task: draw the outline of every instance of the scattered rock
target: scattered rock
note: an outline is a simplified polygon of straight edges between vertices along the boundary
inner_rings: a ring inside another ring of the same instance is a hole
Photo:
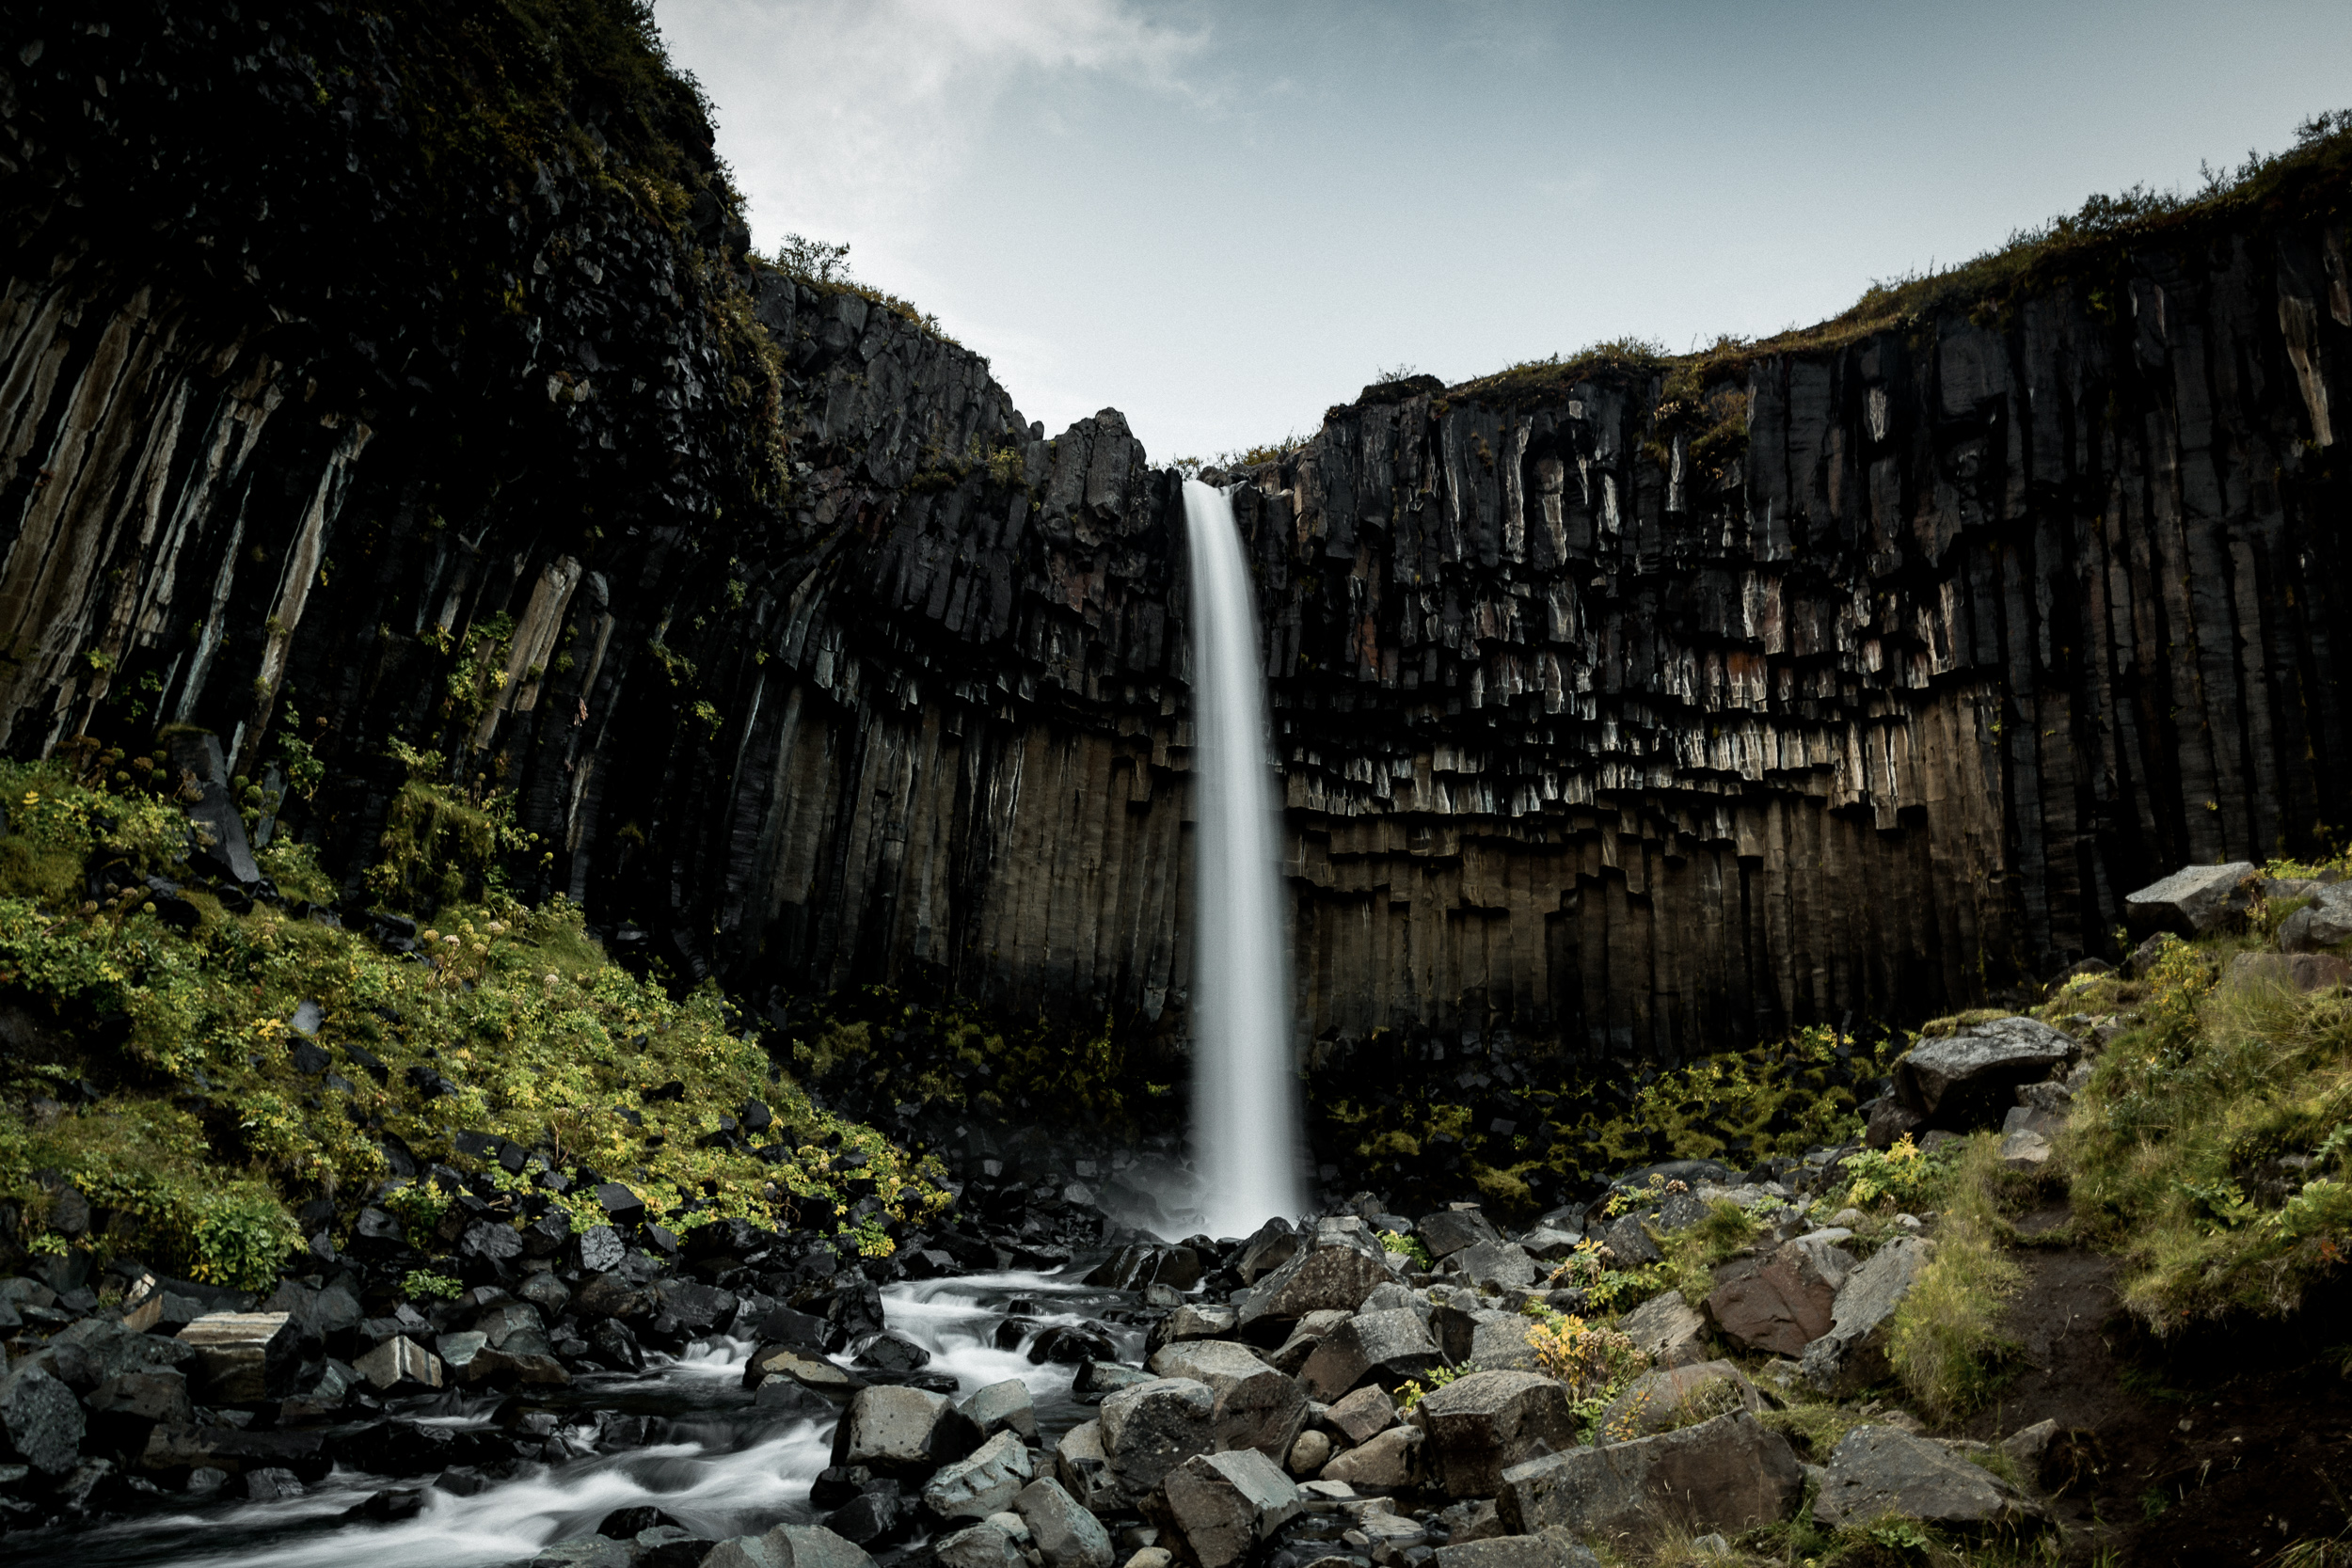
[[[1423,1435],[1418,1429],[1399,1425],[1381,1433],[1362,1445],[1341,1453],[1327,1462],[1320,1473],[1321,1480],[1345,1482],[1360,1494],[1373,1495],[1400,1491],[1412,1483],[1412,1457]]]
[[[178,1333],[180,1340],[196,1348],[196,1382],[205,1402],[224,1404],[252,1403],[286,1396],[299,1367],[298,1333],[292,1327],[292,1315],[285,1312],[214,1312],[196,1319]]]
[[[1288,1322],[1316,1310],[1336,1309],[1355,1313],[1374,1289],[1392,1277],[1385,1261],[1371,1252],[1349,1244],[1317,1244],[1268,1274],[1252,1291],[1238,1314],[1238,1324],[1244,1331],[1261,1321]]]
[[[1120,1492],[1132,1502],[1138,1502],[1158,1489],[1168,1473],[1192,1457],[1209,1451],[1214,1442],[1215,1393],[1206,1384],[1188,1378],[1161,1378],[1107,1395],[1100,1408],[1099,1423],[1103,1454],[1116,1477]]]
[[[1641,1438],[1696,1424],[1739,1409],[1760,1413],[1765,1401],[1738,1366],[1728,1360],[1715,1360],[1650,1371],[1635,1379],[1606,1407],[1599,1420],[1596,1442],[1604,1446]]]
[[[2165,930],[2185,939],[2204,934],[2249,909],[2254,892],[2249,880],[2256,874],[2256,867],[2246,861],[2217,865],[2186,867],[2124,896],[2125,922],[2135,935],[2146,936]]]
[[[942,1568],[1026,1568],[1025,1559],[1011,1535],[994,1524],[983,1521],[946,1535],[932,1547],[933,1556]]]
[[[2281,953],[2240,953],[2231,961],[2230,979],[2233,984],[2267,983],[2303,993],[2329,990],[2352,982],[2352,960],[2328,953],[2285,952]],[[2347,934],[2352,936],[2352,916],[2347,916]],[[2352,884],[2340,884],[2351,891]]]
[[[1833,1327],[1806,1348],[1800,1364],[1807,1380],[1821,1390],[1840,1397],[1887,1375],[1883,1341],[1892,1314],[1929,1259],[1929,1243],[1908,1235],[1889,1243],[1853,1271],[1840,1287],[1833,1307]]]
[[[1058,1482],[1048,1477],[1035,1481],[1016,1497],[1012,1507],[1030,1529],[1032,1542],[1046,1568],[1109,1568],[1114,1557],[1112,1543],[1103,1524]]]
[[[2040,1516],[2039,1508],[1989,1471],[1932,1441],[1888,1426],[1856,1427],[1840,1441],[1832,1454],[1814,1508],[1815,1520],[1831,1529],[1894,1513],[1947,1528],[1971,1531],[2017,1525]]]
[[[2289,915],[2280,927],[2278,941],[2282,953],[2307,953],[2352,942],[2352,881],[2342,881],[2315,889],[2312,904]]]
[[[1460,1250],[1452,1259],[1464,1276],[1481,1285],[1502,1288],[1524,1288],[1533,1285],[1540,1273],[1532,1256],[1521,1245],[1499,1241],[1481,1241]]]
[[[52,1477],[71,1472],[80,1461],[80,1447],[87,1428],[82,1405],[67,1384],[38,1364],[21,1365],[0,1381],[0,1430],[13,1452],[35,1469]]]
[[[922,1490],[922,1502],[934,1513],[945,1519],[966,1518],[981,1519],[1006,1509],[1036,1475],[1033,1458],[1018,1433],[1008,1430],[992,1436],[967,1457],[941,1466]]]
[[[836,1429],[831,1461],[837,1466],[864,1465],[879,1475],[910,1476],[922,1474],[972,1451],[972,1424],[956,1413],[946,1396],[909,1386],[884,1386],[858,1389]]]
[[[1799,1239],[1786,1243],[1768,1259],[1725,1275],[1705,1304],[1706,1314],[1734,1345],[1747,1352],[1795,1356],[1832,1326],[1832,1309],[1838,1288],[1855,1265],[1851,1257],[1837,1247]]]
[[[379,1390],[389,1391],[401,1386],[437,1388],[443,1385],[442,1363],[435,1354],[406,1337],[398,1335],[387,1339],[354,1362],[354,1370]],[[480,1350],[481,1344],[464,1347],[469,1354]]]
[[[1333,1401],[1369,1380],[1391,1391],[1408,1380],[1425,1377],[1445,1359],[1418,1313],[1408,1308],[1359,1313],[1325,1335],[1298,1374],[1310,1398]]]
[[[1679,1291],[1669,1291],[1639,1306],[1621,1319],[1618,1327],[1631,1338],[1636,1348],[1659,1367],[1678,1365],[1707,1359],[1704,1345],[1705,1324],[1700,1313],[1691,1307]]]
[[[1168,1475],[1164,1491],[1168,1518],[1201,1568],[1224,1568],[1242,1560],[1302,1510],[1297,1488],[1272,1461],[1253,1449],[1225,1453],[1194,1456]]]
[[[1540,1535],[1497,1535],[1438,1547],[1433,1557],[1437,1568],[1601,1568],[1600,1560],[1586,1546],[1559,1531]]]
[[[1279,1464],[1288,1452],[1304,1421],[1308,1396],[1298,1381],[1277,1370],[1246,1346],[1230,1340],[1187,1340],[1165,1348],[1152,1356],[1150,1370],[1160,1376],[1192,1379],[1209,1386],[1215,1397],[1212,1433],[1214,1449],[1255,1449]]]
[[[2020,1085],[2046,1077],[2071,1061],[2080,1049],[2070,1036],[2037,1020],[2009,1016],[1966,1025],[1950,1035],[1923,1040],[1896,1063],[1894,1075],[1899,1097],[1933,1127],[1965,1131],[1998,1120]]]
[[[1454,1497],[1489,1497],[1499,1490],[1504,1470],[1544,1454],[1566,1450],[1577,1443],[1577,1423],[1565,1386],[1553,1379],[1524,1370],[1475,1371],[1426,1395],[1418,1405],[1415,1418],[1427,1433],[1430,1466],[1438,1484]]]
[[[1002,1432],[1009,1431],[1027,1440],[1034,1440],[1039,1433],[1033,1397],[1025,1383],[1016,1377],[985,1386],[961,1401],[957,1409],[973,1422],[984,1439]]]
[[[1323,1420],[1344,1435],[1350,1444],[1360,1444],[1395,1423],[1397,1417],[1394,1399],[1385,1390],[1374,1385],[1359,1389],[1330,1405],[1324,1413]]]
[[[1297,1437],[1287,1459],[1286,1467],[1294,1476],[1311,1477],[1316,1475],[1332,1455],[1333,1445],[1329,1436],[1319,1431],[1306,1431]]]

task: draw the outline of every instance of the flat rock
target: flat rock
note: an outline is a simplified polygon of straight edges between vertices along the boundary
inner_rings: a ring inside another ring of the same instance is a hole
[[[745,1364],[745,1385],[754,1387],[769,1376],[783,1376],[817,1393],[845,1401],[865,1386],[864,1382],[816,1351],[798,1344],[763,1345]]]
[[[1604,1446],[1643,1438],[1742,1409],[1754,1413],[1764,1409],[1763,1398],[1738,1366],[1724,1359],[1652,1370],[1635,1379],[1606,1407],[1597,1425],[1596,1442]]]
[[[1797,1506],[1804,1482],[1802,1469],[1787,1440],[1740,1410],[1685,1429],[1598,1449],[1580,1449],[1531,1461],[1505,1471],[1497,1497],[1498,1514],[1509,1530],[1526,1535],[1558,1528],[1622,1549],[1645,1547],[1675,1530],[1736,1532],[1786,1520]]]
[[[1439,1485],[1454,1497],[1490,1497],[1498,1491],[1504,1470],[1545,1453],[1559,1452],[1576,1446],[1578,1426],[1566,1386],[1552,1378],[1524,1370],[1481,1370],[1465,1376],[1423,1397],[1415,1416],[1427,1433],[1428,1465]]]
[[[1989,1471],[1932,1441],[1889,1426],[1856,1427],[1840,1441],[1832,1454],[1814,1506],[1815,1520],[1830,1529],[1893,1513],[1947,1528],[1976,1530],[2016,1525],[2040,1513],[2039,1508]]]
[[[1839,1248],[1798,1240],[1784,1244],[1770,1258],[1724,1278],[1705,1303],[1706,1315],[1735,1346],[1751,1353],[1798,1356],[1808,1343],[1829,1331],[1836,1291],[1855,1265],[1851,1257]]]
[[[1840,1287],[1834,1304],[1832,1329],[1807,1346],[1800,1363],[1805,1380],[1823,1391],[1839,1397],[1887,1375],[1884,1342],[1889,1321],[1930,1258],[1930,1243],[1917,1237],[1904,1237],[1889,1243],[1853,1271]]]
[[[1966,1025],[1950,1035],[1924,1040],[1897,1062],[1894,1074],[1899,1098],[1934,1127],[1962,1131],[1998,1122],[2021,1085],[2048,1076],[2073,1060],[2080,1049],[2069,1035],[2036,1020],[2011,1016]]]
[[[1225,1568],[1247,1558],[1254,1548],[1303,1511],[1296,1486],[1273,1461],[1252,1449],[1192,1457],[1166,1477],[1165,1498],[1168,1516],[1200,1568]]]
[[[2167,930],[2184,938],[2195,938],[2250,908],[2253,891],[2248,880],[2257,873],[2252,863],[2236,862],[2217,865],[2186,867],[2124,896],[2125,922],[2137,938]]]

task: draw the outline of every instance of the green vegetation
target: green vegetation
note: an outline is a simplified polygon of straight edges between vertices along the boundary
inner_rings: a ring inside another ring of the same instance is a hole
[[[1409,1259],[1416,1269],[1425,1273],[1434,1268],[1434,1261],[1425,1245],[1419,1238],[1391,1231],[1382,1231],[1379,1240],[1384,1250],[1402,1255]]]
[[[848,261],[850,245],[808,238],[797,233],[787,233],[770,263],[781,273],[823,293],[850,293],[903,319],[930,338],[951,344],[958,343],[941,326],[936,315],[923,310],[906,299],[858,281],[850,272]]]
[[[297,1242],[290,1203],[372,1187],[387,1175],[387,1136],[425,1158],[514,1180],[454,1145],[459,1131],[492,1133],[574,1175],[588,1167],[638,1192],[651,1215],[676,1228],[737,1215],[772,1226],[842,1229],[850,1201],[833,1173],[835,1153],[858,1152],[886,1215],[919,1216],[945,1202],[932,1167],[810,1102],[710,987],[677,1000],[606,960],[571,905],[528,909],[495,890],[444,900],[420,940],[429,962],[262,903],[236,914],[196,887],[178,897],[150,894],[144,875],[184,877],[188,830],[154,761],[78,750],[81,766],[0,764],[8,832],[0,841],[0,1008],[20,1015],[29,1045],[0,1064],[0,1196],[22,1204],[25,1245],[139,1255],[223,1284],[260,1285]],[[773,1109],[771,1164],[720,1132],[754,1099]],[[289,1022],[305,1000],[320,1005],[324,1071],[301,1071]],[[83,1192],[100,1217],[87,1232],[68,1235],[51,1227],[54,1194],[67,1182]],[[387,1199],[410,1225],[438,1219],[438,1194],[415,1184]],[[286,883],[324,883],[297,845],[270,850],[270,870]],[[865,1252],[888,1251],[888,1236],[870,1216],[848,1239]],[[449,880],[385,879],[389,893],[448,894]],[[442,813],[425,844],[471,832]]]
[[[1986,1132],[1967,1139],[1958,1159],[1947,1164],[1924,1158],[1910,1162],[1934,1173],[1922,1178],[1912,1200],[1933,1196],[1940,1205],[1933,1254],[1897,1309],[1888,1342],[1888,1358],[1908,1392],[1931,1414],[1943,1418],[1977,1408],[1994,1391],[2013,1349],[1997,1332],[2004,1305],[2023,1282],[2023,1270],[2003,1249],[2010,1228],[2001,1213],[2005,1174],[1998,1160],[1999,1136]]]

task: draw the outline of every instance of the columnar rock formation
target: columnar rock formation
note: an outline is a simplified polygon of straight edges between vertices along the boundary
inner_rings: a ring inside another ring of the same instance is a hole
[[[59,14],[46,57],[8,59],[13,275],[0,302],[0,735],[24,755],[89,731],[142,743],[159,720],[218,729],[234,768],[258,781],[316,752],[326,782],[284,816],[354,887],[410,776],[514,805],[520,891],[584,897],[596,917],[753,992],[881,981],[946,988],[993,1005],[1181,1028],[1186,980],[1189,676],[1177,488],[1111,410],[1048,441],[973,356],[887,302],[753,265],[707,152],[638,201],[585,109],[530,177],[485,184],[493,308],[469,334],[414,331],[389,364],[382,278],[218,264],[278,235],[263,189],[239,188],[151,245],[137,240],[172,193],[134,185],[103,213],[75,198],[72,105],[88,71],[191,71],[183,117],[251,84],[210,75],[209,44],[123,63]],[[2344,398],[2352,314],[2332,198],[2190,225],[2165,244],[2115,245],[1979,319],[1957,306],[1881,332],[1692,367],[1536,368],[1461,388],[1373,388],[1296,453],[1233,478],[1259,578],[1289,804],[1300,1019],[1327,1042],[1424,1029],[1584,1055],[1685,1055],[1822,1017],[1927,1011],[2109,946],[2122,892],[2185,861],[2268,854],[2347,820],[2345,485],[2331,408]],[[313,88],[298,52],[265,45],[252,72],[349,135],[278,150],[248,185],[406,155],[416,107],[394,89]],[[760,467],[761,431],[781,435],[789,474]]]

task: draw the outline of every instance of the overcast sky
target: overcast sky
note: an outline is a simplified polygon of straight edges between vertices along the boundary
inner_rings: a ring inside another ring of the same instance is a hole
[[[1835,315],[1872,280],[1972,256],[2098,190],[2197,184],[2199,166],[2286,146],[2302,117],[2352,103],[2352,4],[2286,0],[1986,3],[1519,3],[1510,0],[656,0],[673,58],[703,82],[761,249],[792,231],[850,245],[853,272],[935,312],[1051,434],[1104,405],[1121,408],[1155,459],[1213,454],[1310,429],[1382,369],[1405,363],[1453,381],[1628,333],[1684,350],[1726,332],[1753,337]]]

